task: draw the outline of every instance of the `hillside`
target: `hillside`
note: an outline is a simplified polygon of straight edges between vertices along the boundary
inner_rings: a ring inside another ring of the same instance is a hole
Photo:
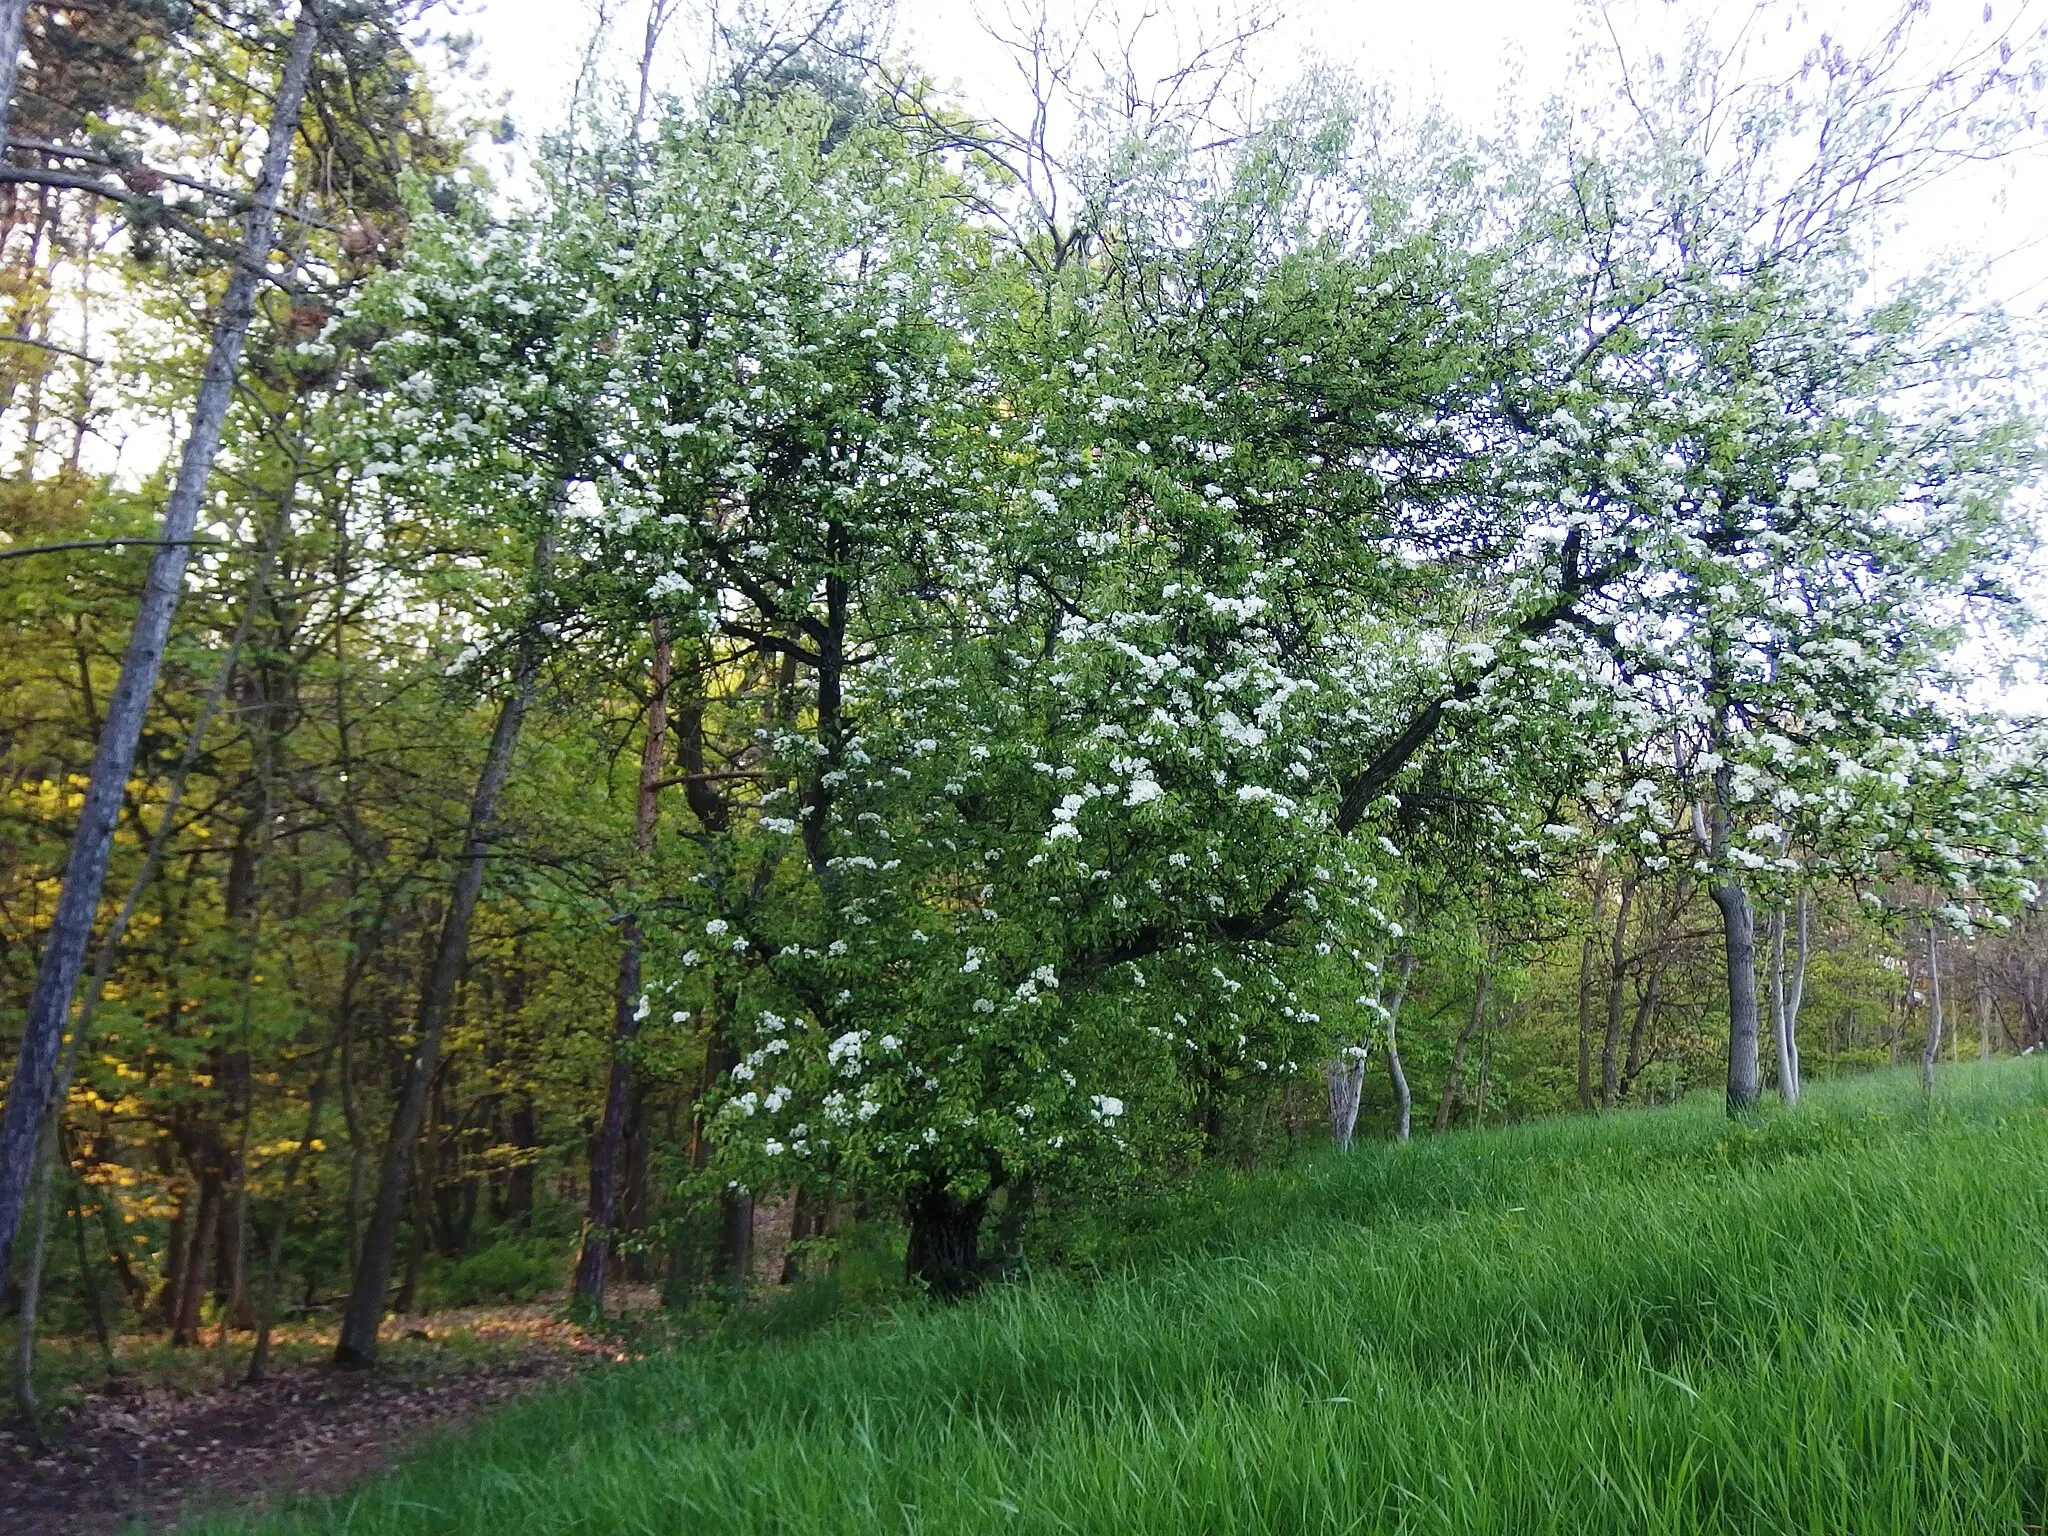
[[[966,1304],[785,1344],[665,1355],[516,1407],[467,1438],[431,1446],[384,1484],[250,1528],[279,1533],[834,1532],[1781,1532],[2021,1532],[2043,1519],[2048,1409],[2048,1073],[2022,1062],[1945,1070],[1931,1109],[1904,1073],[1817,1088],[1810,1106],[1731,1125],[1711,1102],[1369,1148],[1247,1180],[1176,1208],[1132,1213],[1122,1262],[1096,1281],[1043,1277]]]

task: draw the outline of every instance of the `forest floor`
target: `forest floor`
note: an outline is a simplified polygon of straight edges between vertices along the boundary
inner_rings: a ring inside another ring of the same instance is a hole
[[[2048,1068],[2027,1061],[1943,1067],[1931,1102],[1904,1071],[1816,1086],[1808,1104],[1731,1122],[1707,1095],[1667,1108],[1364,1146],[1259,1174],[1211,1176],[1154,1197],[1065,1213],[1064,1265],[957,1307],[897,1306],[879,1322],[812,1312],[813,1326],[689,1343],[532,1393],[348,1492],[202,1516],[196,1530],[229,1536],[555,1536],[564,1530],[689,1532],[693,1536],[1106,1536],[1349,1532],[1359,1536],[1667,1536],[1798,1531],[1880,1536],[2022,1536],[2048,1517]]]
[[[559,1299],[389,1318],[379,1370],[343,1373],[328,1366],[332,1331],[308,1324],[279,1329],[267,1380],[253,1387],[240,1381],[250,1353],[247,1335],[231,1336],[226,1345],[173,1351],[155,1339],[124,1338],[117,1343],[117,1374],[110,1379],[92,1340],[57,1341],[45,1351],[46,1370],[58,1383],[46,1396],[43,1445],[19,1422],[0,1424],[0,1533],[42,1536],[99,1536],[103,1533],[168,1530],[210,1511],[259,1509],[274,1501],[340,1491],[367,1479],[427,1437],[457,1431],[512,1398],[628,1358],[615,1342],[564,1322]],[[653,1305],[652,1290],[625,1296],[627,1311]]]

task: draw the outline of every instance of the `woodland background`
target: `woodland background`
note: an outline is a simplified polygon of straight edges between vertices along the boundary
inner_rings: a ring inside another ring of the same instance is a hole
[[[275,236],[116,835],[45,1198],[15,1250],[7,1309],[36,1287],[44,1331],[250,1337],[277,1317],[337,1318],[382,1243],[371,1314],[420,1307],[643,1283],[684,1316],[833,1269],[946,1290],[1085,1250],[1089,1209],[1327,1142],[1659,1104],[1730,1080],[1730,882],[1756,900],[1764,1085],[1787,1078],[1770,1017],[1795,1028],[1805,1078],[2038,1049],[2048,1037],[2039,733],[1982,705],[1969,636],[2024,633],[2034,527],[2033,336],[1940,280],[1871,301],[1860,264],[1887,209],[1967,140],[1988,155],[2031,146],[2037,38],[1992,26],[1944,81],[1906,92],[1885,54],[1818,59],[1792,106],[1727,105],[1728,59],[1678,58],[1606,138],[1566,112],[1490,141],[1388,117],[1369,92],[1317,77],[1221,138],[1241,36],[1120,92],[1050,31],[1023,40],[1072,136],[981,121],[881,48],[878,18],[841,7],[746,14],[708,44],[716,87],[688,97],[597,74],[523,189],[489,184],[492,132],[443,105],[446,18],[392,0],[324,0]],[[296,18],[223,0],[27,5],[0,220],[0,1042],[12,1056],[241,227]],[[1159,706],[1220,746],[1101,767]],[[1746,426],[1701,408],[1622,466],[1654,400],[1764,400]],[[1775,811],[1751,865],[1727,766],[1752,748]],[[839,1142],[793,1152],[851,1083],[849,1058],[881,1087]],[[975,974],[1000,975],[1006,1034],[969,1061]],[[1780,687],[1818,637],[1868,648],[1794,698]],[[1758,478],[1728,539],[1696,485]],[[1191,601],[1191,615],[1113,646],[1114,615]],[[1878,766],[1853,815],[1821,804],[1857,757]],[[1167,647],[1217,686],[1171,701]],[[1799,612],[1772,581],[1804,568],[1818,598]],[[858,928],[887,952],[829,972]],[[1684,158],[1732,122],[1738,154]],[[1259,714],[1308,679],[1314,707]]]

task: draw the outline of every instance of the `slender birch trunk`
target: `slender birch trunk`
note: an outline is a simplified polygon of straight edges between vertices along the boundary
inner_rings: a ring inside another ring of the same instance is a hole
[[[1931,1096],[1934,1086],[1934,1069],[1942,1042],[1944,1022],[1942,990],[1937,929],[1934,917],[1930,911],[1926,926],[1926,955],[1929,985],[1929,1022],[1921,1064],[1921,1080],[1924,1093]]]
[[[1778,1096],[1788,1104],[1797,1104],[1802,1088],[1798,1058],[1798,1008],[1806,990],[1806,893],[1801,890],[1794,904],[1794,924],[1799,945],[1789,978],[1786,974],[1786,908],[1774,907],[1767,931],[1769,946],[1769,965],[1772,969],[1772,1034],[1778,1048]]]
[[[1400,1142],[1409,1141],[1411,1132],[1412,1094],[1399,1052],[1397,1032],[1398,1020],[1416,963],[1413,951],[1405,947],[1401,952],[1401,968],[1398,985],[1387,1014],[1387,1051],[1389,1074],[1395,1099],[1396,1115],[1395,1139]]]
[[[1788,1105],[1798,1102],[1798,1089],[1792,1063],[1788,1024],[1786,963],[1787,959],[1787,914],[1782,906],[1773,906],[1766,927],[1769,985],[1768,995],[1771,1024],[1778,1070],[1777,1079],[1781,1100]]]
[[[317,8],[309,0],[302,4],[276,94],[267,142],[235,267],[223,298],[180,467],[169,499],[117,684],[108,705],[51,927],[47,935],[4,1110],[0,1112],[0,1273],[5,1273],[21,1219],[45,1116],[55,1094],[57,1061],[104,883],[112,841],[143,724],[180,596],[192,536],[216,455],[267,257],[319,29]],[[5,31],[11,23],[18,44],[21,7],[7,0],[12,14],[0,13],[0,84],[14,68],[18,49],[6,48]]]
[[[1782,1013],[1783,1018],[1780,1042],[1781,1095],[1789,1085],[1786,1103],[1797,1103],[1803,1092],[1803,1067],[1798,1038],[1798,1023],[1802,1005],[1810,950],[1809,941],[1810,906],[1808,893],[1803,889],[1797,893],[1795,901],[1796,954],[1790,978],[1784,994]]]
[[[620,1176],[633,1091],[632,1044],[646,1013],[641,998],[641,933],[636,910],[625,914],[615,994],[612,1058],[599,1134],[592,1152],[589,1199],[584,1240],[575,1279],[575,1301],[594,1312],[602,1314],[612,1233],[618,1218]],[[654,846],[667,735],[667,699],[671,670],[671,645],[659,618],[652,623],[651,695],[639,777],[635,827],[635,851],[644,860]]]
[[[540,634],[530,626],[520,642],[513,678],[503,701],[471,801],[463,853],[420,1006],[416,1047],[397,1100],[381,1163],[374,1204],[364,1235],[334,1359],[337,1366],[364,1367],[374,1364],[396,1250],[397,1229],[404,1212],[415,1151],[467,950],[471,924],[480,895],[498,808],[523,723],[536,689],[543,649]],[[537,586],[552,560],[553,534],[543,533],[535,555]]]

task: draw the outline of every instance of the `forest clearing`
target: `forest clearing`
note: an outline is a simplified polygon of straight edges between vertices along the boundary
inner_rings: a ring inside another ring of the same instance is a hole
[[[0,1341],[7,1345],[0,1524],[84,1531],[213,1520],[310,1531],[772,1530],[2031,1531],[2044,1525],[2043,1049],[2048,1046],[2048,0],[1463,0],[1438,12],[1437,95],[1374,51],[1405,5],[1217,0],[464,0],[0,0]],[[1498,73],[1458,27],[1493,18]]]

